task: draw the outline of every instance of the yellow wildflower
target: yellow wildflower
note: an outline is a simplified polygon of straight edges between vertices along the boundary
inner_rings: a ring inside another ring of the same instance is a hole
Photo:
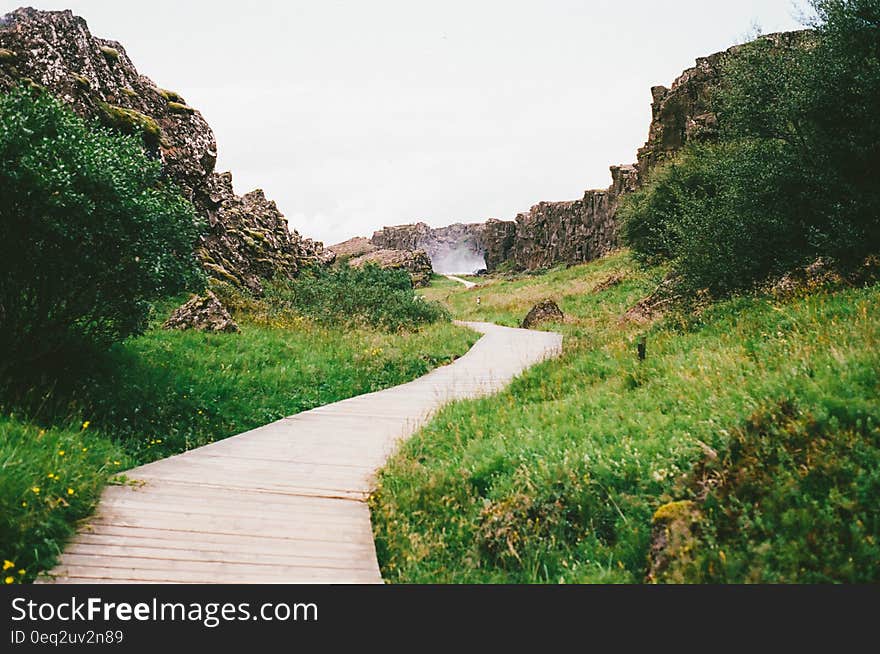
[[[27,503],[26,501],[22,501],[21,506],[23,507],[27,507]]]
[[[88,448],[87,447],[83,447],[82,450],[82,452],[87,452],[88,450]]]
[[[84,421],[82,425],[82,429],[84,430],[88,428],[90,424],[90,421],[86,420],[87,421]]]
[[[36,486],[33,486],[31,489],[34,494],[39,494],[40,492],[40,487]]]
[[[2,570],[4,571],[9,569],[15,567],[15,563],[11,561],[5,559],[3,565]]]
[[[10,576],[8,576],[5,578],[5,582],[8,586],[8,584],[13,584],[15,581],[14,577]]]
[[[24,575],[26,572],[26,570],[24,569],[19,569],[18,572],[19,575]]]
[[[67,494],[69,495],[73,495],[75,492],[76,491],[72,488],[68,488],[67,490]]]
[[[65,450],[59,450],[58,455],[60,456],[64,456],[65,454]]]

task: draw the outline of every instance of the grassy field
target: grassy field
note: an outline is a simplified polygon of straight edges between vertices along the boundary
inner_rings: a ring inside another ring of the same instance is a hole
[[[553,297],[567,316],[563,324],[545,326],[565,334],[565,355],[531,369],[498,396],[452,404],[403,447],[383,471],[371,503],[383,578],[391,582],[747,582],[877,581],[880,574],[880,346],[880,287],[818,291],[785,300],[759,295],[734,298],[689,314],[674,313],[646,325],[619,321],[624,311],[653,289],[663,270],[640,271],[624,252],[595,263],[514,279],[489,279],[477,289],[434,285],[423,293],[448,305],[455,317],[517,325],[534,302]],[[635,343],[647,337],[647,359],[639,362]]]
[[[241,334],[208,334],[155,329],[113,348],[109,353],[66,363],[68,382],[44,383],[36,380],[30,389],[17,388],[0,402],[0,559],[4,560],[3,583],[31,581],[39,571],[50,567],[77,519],[89,515],[104,485],[128,468],[220,439],[304,410],[413,379],[467,351],[477,335],[443,321],[414,331],[393,332],[319,327],[305,320],[288,318],[273,325],[241,321]]]

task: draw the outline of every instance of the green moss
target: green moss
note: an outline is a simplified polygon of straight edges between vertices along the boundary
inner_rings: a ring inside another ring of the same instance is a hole
[[[121,91],[123,94],[129,97],[135,98],[139,97],[138,93],[132,89],[128,88],[123,88]]]
[[[208,262],[204,262],[204,267],[214,276],[220,281],[227,281],[237,287],[239,284],[239,280],[225,269],[219,265]]]
[[[243,231],[249,236],[254,239],[265,242],[267,239],[264,233],[252,229],[246,228]]]
[[[10,50],[4,48],[0,48],[0,62],[13,61],[16,57],[16,53]]]
[[[99,49],[106,58],[110,61],[114,62],[119,60],[120,56],[119,51],[114,48],[107,46],[101,46]]]
[[[168,107],[171,112],[181,114],[193,114],[195,110],[193,108],[181,103],[172,101],[168,103]]]
[[[157,89],[157,93],[169,102],[173,102],[185,105],[186,103],[183,97],[174,91],[169,90],[165,89]]]
[[[103,122],[113,128],[131,134],[138,134],[142,136],[146,144],[151,147],[156,147],[160,144],[162,136],[160,127],[154,119],[135,110],[100,102]]]
[[[667,503],[659,507],[655,512],[652,520],[654,523],[663,522],[672,522],[693,515],[696,506],[694,502],[689,500],[682,500]]]

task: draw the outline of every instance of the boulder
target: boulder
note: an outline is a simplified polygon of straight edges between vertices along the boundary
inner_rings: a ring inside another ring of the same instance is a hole
[[[191,329],[207,332],[238,332],[239,328],[228,312],[216,296],[209,290],[203,295],[193,295],[191,299],[173,312],[163,325],[163,329],[178,329],[182,330]]]
[[[540,324],[548,321],[557,322],[562,322],[564,319],[564,314],[553,300],[545,299],[534,306],[527,314],[521,325],[522,329],[531,329]]]

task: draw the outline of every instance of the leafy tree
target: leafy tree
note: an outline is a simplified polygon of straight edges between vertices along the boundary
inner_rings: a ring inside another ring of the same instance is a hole
[[[41,92],[20,88],[0,96],[0,339],[0,370],[35,362],[77,343],[104,345],[144,330],[151,300],[199,285],[202,277],[192,251],[200,230],[193,207],[162,175],[161,162],[145,154],[138,140],[87,123],[58,101]]]

